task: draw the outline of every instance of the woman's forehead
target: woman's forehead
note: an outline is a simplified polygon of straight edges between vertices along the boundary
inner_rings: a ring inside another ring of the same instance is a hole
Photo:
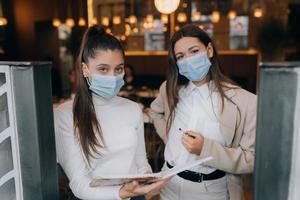
[[[95,52],[94,58],[90,58],[89,61],[89,63],[103,64],[120,64],[124,62],[124,59],[122,51],[118,50],[99,50]]]
[[[177,41],[174,46],[174,50],[175,52],[184,51],[188,50],[190,47],[195,46],[201,47],[205,48],[204,44],[197,38],[195,37],[183,37]]]

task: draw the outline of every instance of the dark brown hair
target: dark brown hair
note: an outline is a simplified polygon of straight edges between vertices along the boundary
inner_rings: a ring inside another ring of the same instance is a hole
[[[124,56],[124,51],[119,41],[115,37],[111,35],[106,33],[102,26],[96,25],[97,26],[90,27],[85,33],[82,40],[78,56],[76,61],[77,83],[76,93],[75,98],[73,104],[73,113],[74,131],[80,141],[81,147],[86,158],[89,163],[89,157],[93,157],[93,153],[99,154],[97,147],[103,148],[105,145],[100,125],[96,116],[94,105],[92,99],[92,94],[90,90],[86,79],[83,75],[82,70],[82,63],[88,64],[90,58],[95,58],[97,51],[117,50],[121,51]],[[100,140],[96,137],[98,133]]]
[[[197,26],[193,25],[186,25],[178,31],[174,33],[170,41],[168,56],[168,60],[169,64],[168,68],[166,88],[168,103],[170,110],[170,114],[167,121],[167,132],[169,131],[174,118],[175,113],[175,109],[179,100],[178,92],[180,87],[183,85],[187,85],[189,81],[187,78],[179,74],[177,63],[174,50],[174,47],[177,41],[184,37],[192,37],[196,38],[207,47],[211,43],[213,50],[213,55],[210,59],[212,65],[211,66],[208,75],[209,80],[213,81],[213,84],[220,95],[222,100],[222,106],[221,110],[223,113],[224,105],[224,100],[225,98],[235,104],[233,101],[228,98],[224,92],[224,89],[234,88],[238,87],[234,82],[223,74],[220,69],[220,65],[219,60],[218,53],[215,46],[213,42],[206,32],[201,29]]]

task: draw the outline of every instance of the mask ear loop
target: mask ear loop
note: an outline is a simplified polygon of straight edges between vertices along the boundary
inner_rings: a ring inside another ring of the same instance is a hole
[[[91,86],[91,82],[89,78],[87,76],[86,79],[87,83],[90,87]]]
[[[91,81],[89,77],[90,76],[84,76],[84,78],[85,78],[88,85],[91,86]],[[82,67],[84,64],[89,74],[91,74],[86,64],[82,62]],[[83,73],[83,75],[84,75],[84,74]]]

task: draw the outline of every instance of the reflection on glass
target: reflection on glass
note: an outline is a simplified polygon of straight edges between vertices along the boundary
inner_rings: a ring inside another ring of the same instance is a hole
[[[6,81],[5,73],[0,73],[0,87],[7,82]]]
[[[159,20],[154,20],[153,24],[154,28],[145,28],[145,33],[144,31],[145,37],[145,50],[164,50],[165,46],[165,39],[163,29],[163,23]]]
[[[228,47],[232,50],[238,50],[247,49],[248,47],[248,33],[249,21],[249,17],[247,16],[238,16],[231,20],[230,21],[230,47]]]
[[[6,139],[1,143],[0,144],[0,161],[1,159],[0,166],[0,177],[2,177],[6,174],[12,170],[13,170],[13,161],[12,150],[11,143],[11,139],[10,137]],[[3,196],[1,195],[0,195],[1,198]]]
[[[0,96],[0,133],[8,127],[9,127],[9,117],[8,108],[7,99],[7,95],[5,92],[4,94]]]

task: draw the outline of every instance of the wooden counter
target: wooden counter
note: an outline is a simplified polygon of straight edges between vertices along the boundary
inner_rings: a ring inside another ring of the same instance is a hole
[[[246,89],[252,92],[256,92],[256,86],[258,70],[259,56],[258,52],[254,50],[246,50],[244,51],[219,51],[220,62],[221,64],[221,68],[223,72],[241,85]],[[134,68],[137,81],[139,85],[148,85],[153,87],[157,87],[164,80],[168,63],[167,57],[168,51],[128,51],[125,53],[126,57],[126,63],[130,65]]]

